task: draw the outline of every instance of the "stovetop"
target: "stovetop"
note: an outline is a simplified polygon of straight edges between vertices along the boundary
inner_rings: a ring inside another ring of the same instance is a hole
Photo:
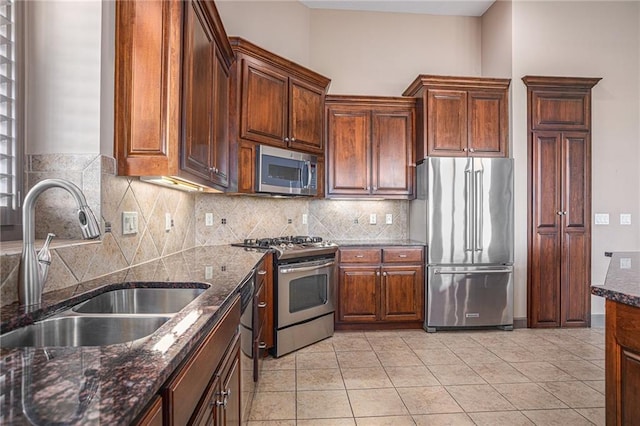
[[[241,243],[236,243],[231,245],[253,249],[272,249],[276,250],[278,259],[287,259],[330,254],[334,254],[338,248],[337,244],[330,241],[324,241],[321,237],[301,236],[286,236],[282,237],[253,239],[246,239]]]

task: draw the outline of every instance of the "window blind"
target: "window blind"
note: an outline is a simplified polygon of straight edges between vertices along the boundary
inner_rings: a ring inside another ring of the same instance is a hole
[[[18,71],[17,21],[16,2],[12,0],[0,0],[0,223],[2,227],[2,240],[14,239],[17,231],[19,236],[19,231],[16,227],[20,225],[21,216],[20,211],[23,161],[22,160],[22,151],[18,135],[18,104],[19,100]]]

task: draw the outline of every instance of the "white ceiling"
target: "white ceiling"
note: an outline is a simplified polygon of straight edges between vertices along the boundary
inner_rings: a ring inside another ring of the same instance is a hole
[[[487,9],[494,3],[494,0],[298,0],[309,8],[326,9],[337,9],[363,11],[412,13],[438,15],[475,16],[482,16]]]

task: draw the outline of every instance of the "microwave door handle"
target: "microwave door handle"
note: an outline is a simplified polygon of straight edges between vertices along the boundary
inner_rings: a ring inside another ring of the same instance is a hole
[[[311,161],[306,161],[307,169],[307,185],[304,187],[309,189],[311,181],[312,177],[311,165]]]

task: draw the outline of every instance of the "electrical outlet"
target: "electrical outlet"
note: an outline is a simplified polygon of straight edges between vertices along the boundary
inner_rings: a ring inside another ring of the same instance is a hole
[[[388,213],[388,214],[385,215],[385,223],[388,224],[393,224],[393,215]]]
[[[123,235],[133,234],[137,234],[138,230],[138,212],[122,212],[122,231]]]
[[[631,258],[620,258],[620,269],[631,269],[631,265],[632,263]]]
[[[595,224],[598,225],[608,225],[609,223],[609,214],[607,213],[596,213],[595,216]]]
[[[631,225],[631,214],[620,214],[620,224],[623,225]]]
[[[205,226],[213,226],[213,213],[206,213],[205,216]]]
[[[165,231],[168,232],[171,230],[172,222],[171,216],[170,213],[165,213]]]
[[[302,214],[302,224],[308,224],[308,215],[306,214]]]
[[[375,213],[371,213],[369,219],[369,223],[373,225],[375,225],[377,221],[377,217]]]
[[[213,277],[213,266],[206,266],[205,269],[205,279],[212,279]]]

